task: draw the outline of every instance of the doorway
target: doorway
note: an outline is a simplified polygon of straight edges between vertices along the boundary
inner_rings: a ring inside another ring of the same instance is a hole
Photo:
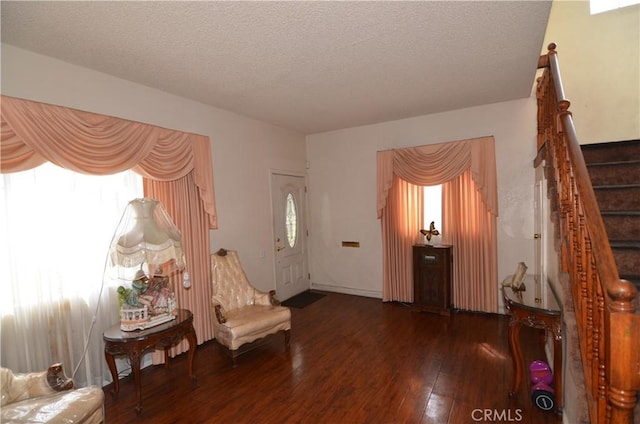
[[[273,227],[276,287],[278,298],[283,301],[309,289],[310,285],[306,255],[306,239],[307,235],[306,214],[306,195],[305,180],[303,176],[271,173],[271,182]]]

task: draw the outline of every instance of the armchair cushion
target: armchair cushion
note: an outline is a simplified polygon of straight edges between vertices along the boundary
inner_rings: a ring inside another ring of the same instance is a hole
[[[291,326],[290,321],[290,311],[287,307],[260,305],[249,305],[229,312],[226,317],[226,322],[220,325],[216,325],[215,337],[222,344],[233,350],[237,350],[243,344],[252,342],[273,333],[289,330]]]
[[[58,422],[71,424],[76,423],[102,423],[104,419],[103,404],[104,394],[101,388],[94,386],[77,389],[73,389],[73,382],[65,377],[60,364],[55,364],[46,371],[21,374],[15,374],[9,369],[0,367],[1,414],[0,422],[23,423],[33,423]]]

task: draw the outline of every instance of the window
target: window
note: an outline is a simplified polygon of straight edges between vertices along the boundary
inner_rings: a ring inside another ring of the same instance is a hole
[[[28,171],[0,175],[0,280],[3,284],[0,299],[0,317],[2,324],[0,335],[0,355],[3,359],[3,366],[15,369],[42,369],[64,358],[68,372],[74,367],[72,377],[79,387],[90,384],[103,385],[104,356],[100,353],[101,329],[107,328],[117,317],[117,300],[114,296],[113,280],[107,279],[103,288],[103,277],[108,249],[114,232],[127,203],[132,199],[143,196],[142,178],[131,171],[107,176],[92,176],[75,173],[48,163]]]
[[[31,170],[2,175],[0,190],[3,202],[0,206],[0,238],[3,242],[0,248],[0,277],[3,282],[3,294],[0,298],[0,315],[13,314],[16,308],[27,308],[44,303],[73,298],[87,300],[101,288],[106,256],[113,233],[127,204],[131,199],[142,196],[142,177],[130,171],[107,176],[92,176],[75,173],[48,163]]]
[[[604,12],[633,5],[640,4],[640,0],[590,0],[590,11],[591,15],[593,15]]]
[[[424,228],[428,229],[430,223],[433,221],[436,229],[442,232],[442,185],[436,185],[432,186],[423,186],[423,195],[424,211],[423,222]]]
[[[286,222],[285,222],[288,244],[292,248],[296,245],[297,239],[297,221],[298,216],[297,207],[295,198],[292,193],[288,193],[286,200],[286,209],[285,216]]]

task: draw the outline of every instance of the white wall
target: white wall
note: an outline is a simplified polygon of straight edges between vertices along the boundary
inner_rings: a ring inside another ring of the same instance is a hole
[[[640,5],[628,7],[591,16],[588,1],[566,1],[554,0],[545,37],[542,54],[546,54],[549,42],[556,42],[559,61],[566,96],[570,103],[580,144],[626,140],[640,138]]]
[[[382,279],[380,222],[376,219],[375,202],[375,154],[377,150],[443,142],[488,135],[496,137],[500,215],[498,219],[498,270],[500,279],[514,271],[516,262],[524,261],[533,268],[533,209],[534,173],[532,162],[535,155],[536,113],[535,99],[528,99],[307,136],[307,143],[310,225],[310,269],[312,283],[314,287],[381,298]],[[588,2],[554,0],[541,54],[547,53],[546,47],[551,40],[557,43],[563,80],[581,143],[589,143],[640,138],[640,5],[594,16],[589,15]],[[343,240],[360,242],[360,249],[340,247]]]
[[[495,104],[307,136],[307,145],[310,224],[310,273],[313,287],[382,298],[382,260],[381,227],[376,215],[376,151],[459,140],[491,135],[495,137],[499,204],[498,231],[498,275],[500,279],[513,272],[518,261],[533,265],[533,216],[534,174],[533,161],[536,151],[536,105],[534,97],[521,100]],[[341,247],[341,241],[360,241],[360,248]],[[495,296],[499,296],[498,281]]]
[[[531,162],[535,154],[535,101],[527,99],[313,135],[306,138],[306,158],[309,164],[308,174],[309,251],[311,279],[316,287],[381,298],[382,277],[380,224],[375,211],[375,151],[392,148],[443,142],[490,135],[496,138],[499,199],[498,237],[499,279],[512,272],[518,261],[533,265],[533,170]],[[238,249],[249,278],[263,289],[274,288],[269,183],[269,169],[305,173],[305,145],[303,135],[123,80],[6,45],[2,45],[2,93],[207,135],[211,138],[220,229],[212,231],[212,252],[221,247]],[[640,137],[639,43],[638,26],[639,5],[589,18],[587,2],[568,2],[555,0],[553,5],[543,50],[550,41],[557,42],[566,91],[582,143]],[[360,241],[361,248],[342,248],[342,240]]]
[[[219,229],[211,231],[211,252],[223,247],[238,250],[247,275],[254,284],[263,290],[275,289],[269,175],[271,169],[300,173],[305,172],[305,140],[302,134],[281,128],[107,75],[7,45],[2,45],[1,82],[2,94],[94,112],[209,136],[212,144],[213,167]],[[260,251],[266,252],[261,258]]]

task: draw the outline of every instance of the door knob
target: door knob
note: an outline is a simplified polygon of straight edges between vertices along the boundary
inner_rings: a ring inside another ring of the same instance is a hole
[[[534,239],[541,239],[541,234],[539,233],[535,233],[534,235]]]
[[[277,253],[278,252],[282,250],[286,248],[285,247],[281,247],[277,246],[276,249]]]

